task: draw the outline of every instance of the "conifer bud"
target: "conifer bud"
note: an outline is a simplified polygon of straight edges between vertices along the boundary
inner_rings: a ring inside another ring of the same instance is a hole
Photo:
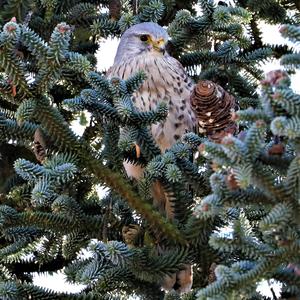
[[[227,187],[231,190],[234,190],[239,189],[239,185],[237,181],[233,172],[231,172],[227,175],[226,179],[226,183]]]
[[[281,143],[277,143],[279,144],[273,144],[270,149],[269,147],[268,154],[271,155],[281,155],[285,152],[285,148],[283,144]]]
[[[215,271],[217,267],[217,264],[214,262],[213,262],[210,267],[209,270],[209,283],[211,283],[217,280],[216,276]]]
[[[257,120],[255,123],[257,128],[261,128],[267,124],[262,120]]]
[[[207,203],[205,203],[201,206],[201,210],[204,212],[206,212],[210,210],[210,205]]]
[[[235,122],[239,120],[239,116],[235,111],[231,111],[231,120]]]
[[[19,26],[16,22],[16,19],[14,18],[12,18],[11,21],[10,21],[3,26],[3,30],[7,35],[11,37],[15,37],[19,35],[21,31],[21,30]]]
[[[261,82],[262,84],[267,85],[267,84],[273,86],[277,87],[283,84],[288,85],[289,85],[290,81],[288,74],[284,71],[279,69],[280,70],[277,70],[271,71],[266,74],[266,79]]]
[[[70,31],[71,29],[71,27],[65,23],[64,22],[57,25],[57,30],[62,34],[63,34]]]
[[[203,154],[205,151],[205,144],[203,143],[201,143],[198,148],[199,152],[199,153],[203,155]]]

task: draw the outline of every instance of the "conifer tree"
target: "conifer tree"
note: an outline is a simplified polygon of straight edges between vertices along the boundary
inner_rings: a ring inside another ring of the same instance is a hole
[[[0,3],[0,203],[0,299],[127,299],[131,296],[141,299],[268,299],[257,291],[257,285],[263,280],[275,280],[282,285],[280,299],[299,299],[300,293],[300,96],[290,88],[291,77],[300,64],[300,54],[295,50],[300,40],[300,9],[298,0],[237,0],[233,1],[121,0],[85,1],[5,0]],[[171,38],[167,51],[180,61],[201,91],[195,90],[195,105],[202,105],[198,112],[200,121],[207,109],[211,115],[224,108],[221,119],[234,127],[225,138],[214,123],[196,133],[187,133],[165,153],[161,153],[149,135],[146,126],[165,119],[168,110],[162,104],[157,110],[142,113],[134,110],[131,96],[146,77],[140,71],[127,80],[107,79],[104,72],[96,71],[96,51],[107,37],[118,37],[133,24],[151,21],[166,27]],[[80,293],[57,292],[34,285],[33,274],[63,271],[68,282],[86,285]],[[182,269],[186,263],[193,265],[193,286],[191,292],[180,296],[175,290],[163,291],[160,286],[164,278]],[[151,183],[158,178],[172,194],[174,220],[169,220],[153,206],[150,190]],[[280,34],[296,44],[294,49],[285,45],[269,45],[264,43],[260,26],[262,22],[281,25]],[[121,167],[124,160],[146,167],[141,181],[131,181]],[[201,94],[208,82],[223,94],[224,107],[205,102],[208,94]],[[84,116],[87,111],[91,116],[81,137],[74,133],[70,122]],[[262,63],[271,58],[279,59],[284,69],[271,72],[264,78]],[[96,186],[106,187],[107,193],[103,196],[96,192]],[[120,129],[129,125],[133,131],[120,135]],[[166,250],[162,254],[157,251],[158,240]],[[142,153],[136,153],[135,142],[142,146]]]

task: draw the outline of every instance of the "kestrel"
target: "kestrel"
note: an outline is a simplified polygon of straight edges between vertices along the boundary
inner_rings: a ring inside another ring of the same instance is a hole
[[[197,123],[196,119],[191,107],[190,100],[190,96],[194,86],[181,64],[167,53],[166,46],[169,38],[166,30],[157,24],[150,22],[135,25],[126,30],[122,36],[118,47],[113,66],[109,70],[107,75],[109,78],[118,77],[122,79],[126,79],[140,70],[144,71],[147,77],[143,84],[133,95],[132,100],[137,108],[141,111],[147,111],[154,110],[157,106],[159,102],[166,102],[169,110],[166,121],[151,125],[151,132],[154,139],[162,152],[169,148],[187,131],[193,131]],[[182,271],[164,281],[164,286],[169,289],[179,286],[178,291],[183,292],[188,291],[191,287],[191,269],[188,265],[186,269]],[[168,218],[172,218],[172,213],[171,208],[164,194],[163,189],[159,183],[153,186],[153,197],[156,205],[160,210],[164,210]],[[124,166],[128,176],[138,179],[142,176],[144,170],[140,167],[124,161]]]

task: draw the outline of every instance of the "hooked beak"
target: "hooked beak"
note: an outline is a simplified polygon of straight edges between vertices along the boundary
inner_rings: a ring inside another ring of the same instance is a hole
[[[151,40],[151,44],[153,48],[159,52],[162,52],[160,53],[165,54],[166,48],[166,44],[164,39],[162,38],[155,40]]]

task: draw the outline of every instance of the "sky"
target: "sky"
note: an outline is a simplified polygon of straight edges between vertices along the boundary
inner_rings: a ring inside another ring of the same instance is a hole
[[[42,275],[38,275],[34,276],[34,284],[51,289],[56,291],[67,292],[67,291],[73,293],[78,292],[84,288],[84,286],[80,285],[75,286],[70,284],[67,284],[64,279],[64,275],[62,273],[58,273],[51,276]],[[97,69],[100,71],[108,69],[113,64],[114,56],[115,56],[118,44],[118,39],[108,39],[100,45],[100,49],[97,53]],[[293,45],[286,40],[287,39],[282,38],[279,32],[279,26],[270,25],[262,23],[261,27],[263,31],[263,39],[266,43],[273,44],[288,43],[286,44]],[[272,60],[261,66],[266,73],[275,69],[282,69],[278,60]],[[292,88],[298,93],[300,93],[300,71],[296,71],[298,72],[292,76]],[[268,286],[268,282],[265,281],[260,285],[259,290],[265,292],[263,293],[272,298],[272,294],[270,292],[270,287]],[[78,121],[74,123],[76,129],[76,133],[80,135],[83,131],[84,127],[78,125]],[[279,287],[276,283],[272,285],[277,295],[279,292]]]

